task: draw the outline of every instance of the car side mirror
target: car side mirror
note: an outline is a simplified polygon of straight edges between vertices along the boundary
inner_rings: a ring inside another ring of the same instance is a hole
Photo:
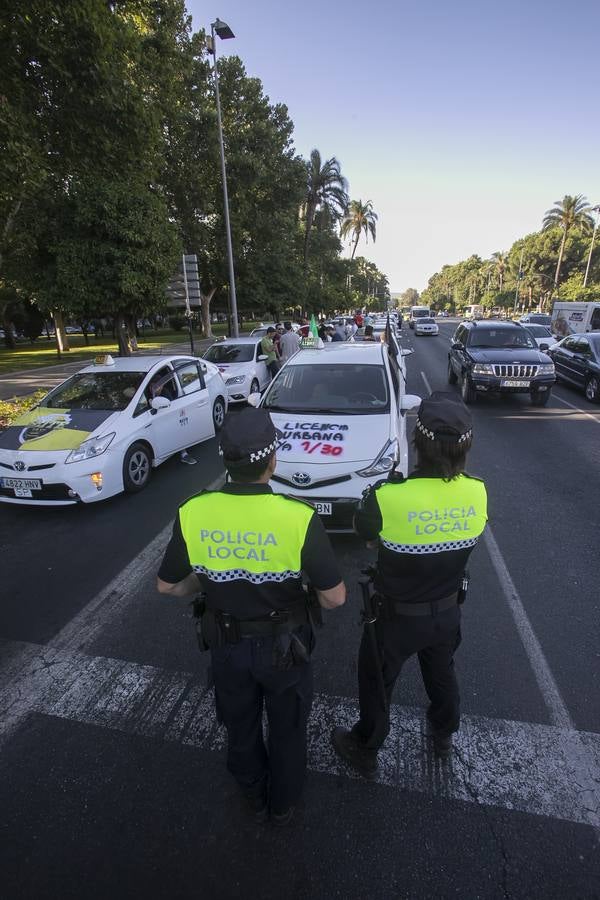
[[[415,350],[407,348],[403,348],[401,351],[401,355],[402,357],[406,357],[413,354]]]
[[[259,392],[255,392],[248,395],[247,402],[249,406],[258,407],[261,399],[261,395]]]
[[[451,347],[451,349],[458,350],[464,349],[462,343],[458,342],[452,342]]]
[[[542,351],[547,351],[549,348],[549,344],[545,343],[541,343],[539,349]]]
[[[207,373],[208,369],[207,365],[204,363],[200,363],[200,367],[201,371],[205,374]]]
[[[264,354],[262,354],[257,357],[257,361],[266,361],[268,357]]]
[[[409,410],[414,409],[419,407],[421,403],[421,397],[416,395],[406,394],[402,397],[400,405],[401,411],[405,412]]]
[[[151,408],[155,413],[162,409],[166,409],[170,407],[171,401],[167,398],[163,396],[157,396],[152,399],[150,404]]]

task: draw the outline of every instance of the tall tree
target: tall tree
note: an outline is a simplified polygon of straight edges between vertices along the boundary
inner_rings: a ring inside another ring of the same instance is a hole
[[[348,183],[342,175],[339,161],[334,156],[323,163],[320,152],[316,149],[312,149],[309,161],[306,164],[306,195],[304,203],[305,230],[304,249],[304,261],[305,267],[307,263],[311,231],[317,210],[324,208],[329,215],[335,220],[341,218],[348,204]]]
[[[343,240],[350,234],[353,241],[353,246],[351,259],[355,259],[354,258],[360,237],[364,234],[367,244],[369,233],[374,243],[376,239],[376,224],[378,217],[374,210],[370,200],[365,203],[360,200],[352,200],[349,205],[341,225],[340,233]]]
[[[559,228],[563,231],[554,279],[555,290],[558,285],[565,246],[569,230],[576,227],[585,234],[593,228],[593,220],[590,214],[590,205],[584,195],[565,195],[562,201],[556,201],[555,206],[546,212],[543,222],[543,230]]]

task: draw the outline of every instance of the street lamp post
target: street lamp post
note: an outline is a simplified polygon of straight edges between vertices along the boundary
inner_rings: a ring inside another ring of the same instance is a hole
[[[222,124],[217,61],[215,33],[221,39],[231,39],[235,37],[230,27],[224,22],[217,18],[211,25],[211,51],[213,55],[214,67],[215,90],[217,114],[220,153],[222,177],[228,263],[230,290],[230,310],[232,321],[232,330],[234,338],[239,336],[237,303],[230,219],[225,157]]]
[[[597,230],[600,218],[600,205],[595,206],[591,209],[596,212],[597,216],[593,231],[591,243],[587,263],[586,270],[583,283],[583,287],[586,287],[588,278],[594,245],[596,232]]]

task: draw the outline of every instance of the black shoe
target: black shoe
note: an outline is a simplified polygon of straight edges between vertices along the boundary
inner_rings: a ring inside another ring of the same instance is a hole
[[[268,817],[268,803],[266,790],[266,786],[262,784],[254,788],[245,789],[242,791],[246,806],[256,824],[264,824]]]
[[[366,747],[360,743],[352,731],[337,726],[332,733],[332,742],[335,749],[342,758],[364,776],[368,778],[373,776],[376,772],[378,767],[377,756],[377,751]]]
[[[431,718],[429,708],[426,715],[428,729],[428,733],[433,739],[433,746],[435,755],[442,759],[446,759],[451,755],[453,747],[453,741],[452,734],[448,735],[444,735],[437,732]]]
[[[271,820],[272,824],[278,827],[283,827],[289,825],[293,820],[296,808],[292,806],[282,813],[271,813]]]

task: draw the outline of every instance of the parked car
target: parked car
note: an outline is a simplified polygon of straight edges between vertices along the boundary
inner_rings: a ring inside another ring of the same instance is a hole
[[[600,403],[600,331],[584,335],[578,334],[565,337],[548,351],[555,365],[557,380],[563,380],[574,386],[583,390],[587,399],[591,402]]]
[[[461,394],[466,404],[474,403],[478,396],[495,393],[528,393],[534,406],[544,406],[548,403],[555,378],[554,364],[550,358],[539,350],[533,338],[521,324],[512,322],[472,322],[462,322],[454,333],[448,357],[448,380],[450,384],[460,383]]]
[[[262,392],[272,379],[266,364],[267,356],[261,352],[261,340],[256,336],[249,337],[230,338],[216,342],[205,351],[203,358],[209,361],[217,366],[224,379],[229,402],[234,403],[245,402],[250,394]]]
[[[150,479],[152,470],[175,453],[214,436],[223,423],[227,408],[226,387],[216,366],[188,356],[175,355],[120,358],[102,356],[53,390],[35,407],[0,432],[0,502],[29,505],[60,506],[100,501],[123,491],[134,492],[142,490]]]
[[[381,343],[338,343],[326,343],[323,349],[303,349],[290,359],[264,394],[260,405],[269,411],[278,433],[277,468],[270,482],[275,492],[296,495],[311,502],[316,508],[328,529],[345,531],[351,529],[354,510],[367,487],[387,475],[394,468],[406,476],[408,469],[408,451],[405,412],[420,404],[420,398],[405,393],[405,364],[401,351],[391,356],[386,345]]]

